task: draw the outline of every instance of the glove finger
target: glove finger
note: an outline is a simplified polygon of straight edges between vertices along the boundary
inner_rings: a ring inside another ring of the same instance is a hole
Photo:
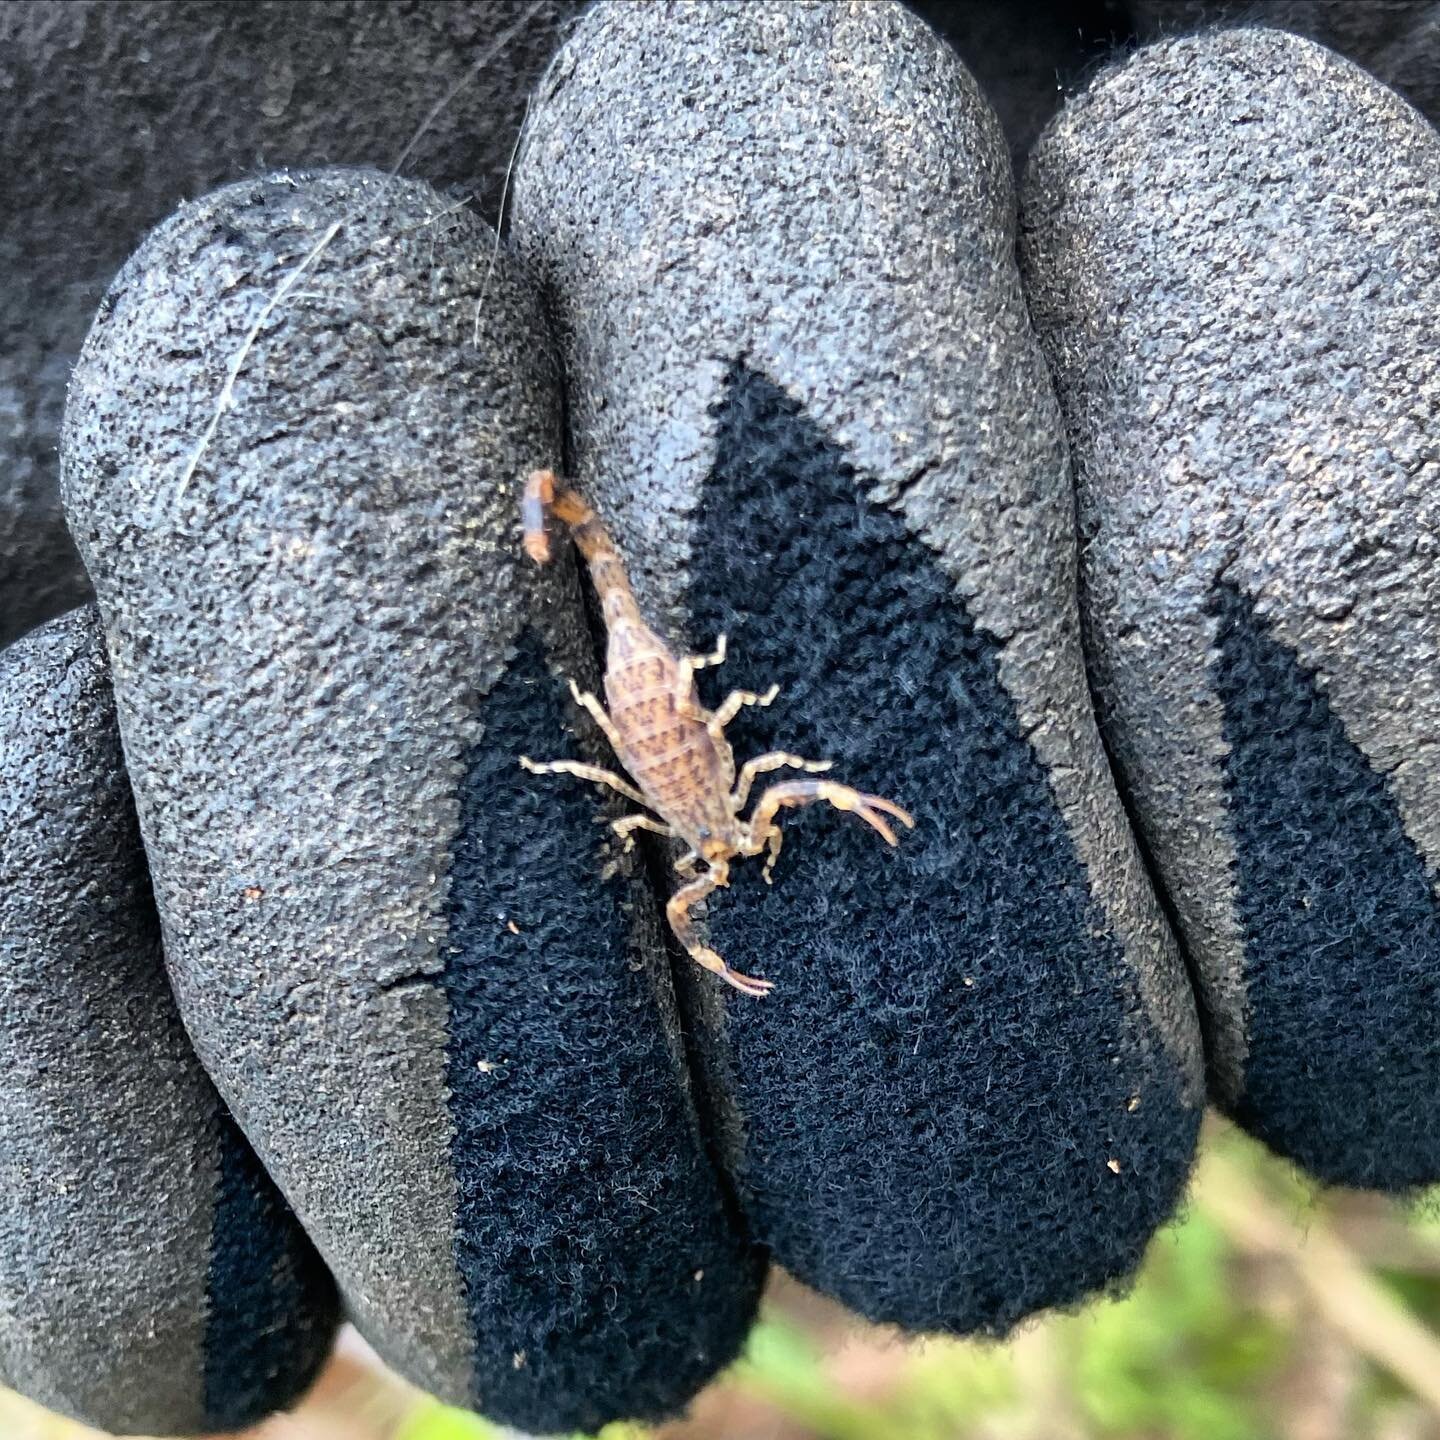
[[[254,169],[257,155],[273,166],[388,161],[416,137],[409,164],[441,186],[462,185],[492,214],[498,204],[527,94],[575,9],[574,0],[476,0],[438,5],[375,5],[366,0],[321,5],[20,4],[0,6],[0,90],[16,99],[0,111],[0,148],[7,157],[6,205],[23,223],[24,242],[6,248],[6,284],[0,291],[0,393],[6,396],[6,422],[0,429],[0,645],[85,598],[89,588],[60,513],[55,459],[67,381],[100,295],[148,228],[180,200]],[[106,76],[104,86],[76,84],[75,77],[93,70]]]
[[[359,1326],[389,1363],[429,1390],[531,1430],[555,1431],[673,1409],[735,1352],[753,1307],[759,1277],[695,1139],[653,912],[640,885],[616,870],[588,798],[521,774],[517,759],[576,723],[554,671],[580,675],[587,647],[572,573],[548,579],[541,603],[522,574],[515,520],[519,476],[555,455],[558,404],[550,349],[533,291],[484,226],[427,187],[354,170],[247,181],[184,209],[146,242],[113,286],[78,367],[67,415],[64,467],[67,512],[96,584],[116,673],[117,698],[177,994],[200,1055],[332,1268]]]
[[[920,21],[895,4],[808,7],[757,3],[718,11],[601,4],[587,14],[537,93],[515,178],[514,233],[552,289],[565,340],[575,469],[631,561],[643,608],[676,645],[706,650],[719,630],[732,641],[722,689],[782,687],[778,704],[744,711],[731,730],[741,757],[777,747],[836,762],[832,777],[911,807],[918,823],[893,852],[852,816],[797,814],[771,890],[746,863],[709,905],[708,938],[737,969],[773,979],[775,992],[758,1002],[695,976],[698,1046],[709,1071],[713,1124],[752,1226],[787,1268],[869,1316],[924,1329],[1002,1327],[1036,1306],[1067,1300],[1128,1270],[1174,1202],[1193,1152],[1200,1084],[1193,1004],[1109,779],[1084,685],[1073,585],[1072,504],[1057,413],[1017,284],[1009,159],[997,126],[962,66]]]
[[[1400,92],[1433,120],[1440,116],[1440,7],[1435,0],[1390,0],[1385,5],[1338,3],[1333,0],[1269,0],[1260,10],[1249,0],[1128,0],[1141,37],[1153,39],[1215,23],[1242,24],[1260,18],[1264,24],[1305,35],[1355,60],[1372,74]]]
[[[1403,102],[1347,62],[1304,40],[1258,28],[1157,45],[1105,77],[1064,113],[1039,147],[1027,176],[1025,261],[1031,301],[1068,417],[1081,499],[1088,628],[1095,681],[1115,754],[1194,963],[1207,1015],[1215,1096],[1276,1148],[1327,1180],[1393,1187],[1440,1179],[1440,919],[1433,882],[1440,855],[1440,689],[1434,664],[1440,624],[1434,315],[1440,300],[1440,138]]]
[[[166,983],[145,863],[121,754],[107,667],[92,606],[45,625],[0,658],[0,1010],[0,1336],[0,1380],[48,1407],[122,1433],[180,1433],[240,1427],[294,1401],[325,1357],[337,1319],[334,1284],[228,1116],[189,1046]]]

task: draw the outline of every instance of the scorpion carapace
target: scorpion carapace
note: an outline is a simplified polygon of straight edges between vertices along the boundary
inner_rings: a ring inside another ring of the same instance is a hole
[[[748,760],[737,772],[725,728],[745,705],[769,706],[779,693],[776,685],[763,694],[734,690],[714,712],[700,706],[693,672],[725,660],[725,636],[719,636],[713,654],[678,658],[642,617],[623,561],[609,533],[592,509],[573,489],[562,488],[552,471],[537,471],[528,478],[522,505],[525,549],[538,564],[553,556],[545,522],[550,513],[567,525],[589,568],[609,635],[604,683],[608,710],[571,680],[573,696],[594,718],[635,783],[601,767],[568,760],[539,763],[521,756],[520,764],[531,773],[566,773],[612,788],[646,809],[613,822],[613,830],[631,849],[636,829],[682,840],[689,848],[674,867],[688,881],[667,903],[667,918],[678,940],[695,961],[747,995],[763,996],[773,983],[738,973],[698,938],[690,908],[728,881],[730,859],[767,852],[763,876],[768,884],[784,838],[775,817],[780,810],[821,801],[859,816],[893,846],[899,842],[889,819],[913,828],[913,818],[896,803],[826,780],[790,780],[765,789],[748,819],[740,818],[756,776],[786,767],[817,774],[832,764],[778,751]]]

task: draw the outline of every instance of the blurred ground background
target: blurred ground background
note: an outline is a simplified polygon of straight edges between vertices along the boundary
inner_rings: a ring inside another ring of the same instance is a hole
[[[615,1424],[602,1433],[607,1440],[1072,1440],[1440,1440],[1440,1190],[1399,1202],[1355,1193],[1320,1192],[1226,1123],[1211,1121],[1186,1209],[1153,1241],[1144,1270],[1128,1293],[1028,1324],[1005,1343],[902,1338],[859,1322],[783,1278],[775,1283],[744,1358],[697,1401],[687,1419],[656,1430]],[[246,1440],[514,1440],[509,1433],[433,1403],[387,1373],[352,1333],[347,1335],[326,1373],[303,1407],[250,1433]],[[0,1440],[85,1440],[96,1436],[0,1390]]]

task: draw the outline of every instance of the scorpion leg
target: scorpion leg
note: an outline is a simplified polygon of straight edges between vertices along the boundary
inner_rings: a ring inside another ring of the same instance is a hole
[[[766,834],[766,844],[768,852],[762,871],[762,878],[767,885],[773,884],[773,870],[781,851],[783,843],[783,832],[779,826],[772,823]]]
[[[670,826],[647,814],[633,814],[611,822],[611,828],[616,836],[624,840],[624,848],[627,852],[633,849],[635,843],[632,831],[642,829],[670,838],[674,838],[674,832]]]
[[[717,636],[714,650],[709,655],[686,657],[690,666],[694,670],[721,665],[725,662],[727,650],[727,636],[723,632]]]
[[[735,691],[730,693],[717,711],[711,714],[698,716],[705,724],[711,740],[720,756],[725,775],[725,785],[733,784],[736,777],[733,751],[725,733],[725,728],[735,717],[741,707],[750,704],[766,706],[772,703],[779,693],[779,685],[774,685],[762,695],[746,691]]]
[[[700,863],[700,856],[693,850],[689,850],[674,862],[674,868],[684,879],[693,879],[697,873],[697,868]]]
[[[769,706],[778,695],[780,686],[774,685],[762,695],[746,691],[734,691],[730,693],[717,711],[711,714],[694,717],[702,720],[714,746],[720,756],[725,776],[725,784],[729,785],[735,782],[736,774],[733,750],[725,734],[725,728],[734,718],[742,706],[748,705]]]
[[[572,695],[576,703],[586,710],[592,717],[605,735],[612,748],[618,755],[620,750],[620,738],[617,728],[599,700],[593,693],[582,691],[572,677],[569,682]]]
[[[737,690],[730,693],[710,718],[709,723],[712,735],[732,722],[742,707],[752,705],[763,707],[772,704],[779,694],[779,684],[773,684],[763,695],[753,692]]]
[[[745,804],[755,777],[760,774],[782,768],[797,768],[812,773],[828,771],[833,761],[813,761],[785,752],[771,752],[749,760],[741,769],[738,783],[732,797],[732,804],[737,812]]]
[[[734,784],[736,771],[733,749],[724,734],[723,728],[716,724],[713,716],[704,720],[713,746],[719,758],[723,774],[722,787],[727,787]]]
[[[520,756],[519,761],[522,768],[533,774],[567,774],[612,788],[641,806],[650,804],[640,791],[615,772],[596,766],[575,761],[563,760],[542,763],[534,761],[527,756]]]
[[[726,656],[727,638],[722,632],[717,638],[714,651],[708,655],[681,657],[677,666],[675,697],[677,708],[682,715],[690,719],[709,722],[709,715],[698,703],[693,678],[695,671],[723,664]]]
[[[768,993],[773,987],[773,982],[747,976],[731,969],[719,954],[701,942],[695,932],[693,921],[689,913],[691,907],[707,896],[716,888],[728,884],[728,868],[717,867],[692,881],[674,894],[667,903],[666,912],[672,930],[691,958],[702,967],[718,975],[742,993],[758,998]]]
[[[855,813],[893,846],[899,844],[895,833],[884,817],[888,815],[898,820],[908,828],[913,828],[914,821],[907,811],[887,800],[859,792],[850,787],[829,781],[792,781],[773,786],[760,797],[750,822],[751,835],[767,838],[776,812],[783,807],[796,807],[822,801],[840,810]],[[760,847],[758,842],[748,853],[757,853]]]

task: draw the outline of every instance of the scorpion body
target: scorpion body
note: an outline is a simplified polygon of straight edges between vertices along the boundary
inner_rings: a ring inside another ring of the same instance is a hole
[[[539,763],[521,756],[520,764],[531,773],[566,773],[610,787],[645,809],[613,822],[612,828],[630,849],[637,829],[679,839],[689,847],[675,865],[687,883],[669,899],[666,916],[678,940],[699,965],[717,974],[743,993],[761,997],[773,983],[736,972],[697,936],[690,909],[716,889],[728,885],[730,859],[768,852],[763,875],[768,884],[784,838],[775,818],[779,810],[823,801],[859,816],[893,846],[899,841],[886,816],[912,828],[912,816],[892,802],[825,780],[792,780],[768,787],[747,820],[741,816],[756,776],[786,767],[819,774],[832,764],[773,751],[746,762],[738,772],[724,730],[744,706],[772,704],[779,687],[764,692],[733,691],[714,712],[701,707],[693,680],[696,670],[724,662],[725,636],[719,636],[713,654],[677,658],[641,614],[623,561],[606,527],[576,491],[560,487],[552,471],[531,474],[521,503],[526,551],[539,564],[553,556],[545,520],[552,514],[569,528],[590,573],[607,627],[607,652],[604,682],[608,710],[571,680],[573,696],[595,719],[634,783],[604,768],[567,760]]]

